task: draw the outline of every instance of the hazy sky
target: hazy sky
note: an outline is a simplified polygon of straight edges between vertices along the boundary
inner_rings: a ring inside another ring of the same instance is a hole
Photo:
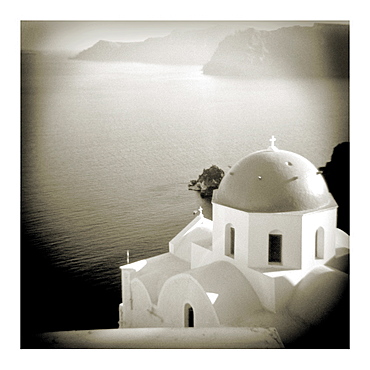
[[[150,37],[157,37],[166,36],[174,30],[198,29],[211,26],[221,22],[211,21],[21,21],[21,47],[25,50],[58,50],[81,51],[91,46],[100,40],[117,41],[125,42],[134,41],[142,41]],[[298,25],[312,26],[314,22],[308,21],[255,21],[253,22],[242,22],[247,23],[252,27],[266,29],[274,29],[286,26]]]

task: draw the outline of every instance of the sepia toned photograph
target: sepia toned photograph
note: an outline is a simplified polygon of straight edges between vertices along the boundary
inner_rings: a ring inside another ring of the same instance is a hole
[[[261,21],[135,21],[21,20],[20,25],[21,44],[21,144],[20,349],[350,349],[349,247],[350,223],[349,170],[350,95],[349,50],[350,24],[349,20]]]

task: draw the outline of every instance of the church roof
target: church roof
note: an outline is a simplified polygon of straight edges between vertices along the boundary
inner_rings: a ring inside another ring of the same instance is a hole
[[[258,297],[250,283],[240,271],[231,263],[224,261],[216,261],[208,265],[202,266],[185,272],[192,276],[202,287],[211,301],[216,312],[221,325],[236,325],[254,312],[262,310],[262,306]]]
[[[136,270],[131,275],[132,280],[136,278],[140,280],[144,285],[153,303],[157,302],[159,293],[166,280],[175,275],[190,269],[190,263],[183,260],[171,253],[165,253],[160,255],[126,265],[123,268]]]
[[[214,191],[213,202],[219,204],[249,212],[270,213],[288,212],[312,210],[337,205],[329,192],[325,181],[323,177],[311,162],[299,154],[279,149],[272,144],[268,149],[253,153],[245,157],[236,163],[224,177],[221,182],[218,190]]]
[[[348,274],[344,272],[332,268],[328,266],[317,266],[308,273],[299,283],[295,288],[287,307],[290,313],[293,317],[311,325],[320,323],[326,316],[340,305],[344,308],[343,304],[348,303]],[[316,296],[321,299],[311,299]]]

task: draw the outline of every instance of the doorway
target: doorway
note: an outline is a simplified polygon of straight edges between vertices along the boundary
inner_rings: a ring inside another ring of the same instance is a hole
[[[185,307],[185,327],[194,327],[194,311],[191,305],[190,304],[186,304]]]

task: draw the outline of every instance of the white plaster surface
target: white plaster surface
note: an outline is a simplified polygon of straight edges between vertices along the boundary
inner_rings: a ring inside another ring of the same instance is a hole
[[[45,333],[41,335],[41,340],[51,348],[75,348],[82,349],[86,348],[93,349],[159,349],[192,348],[196,349],[207,348],[228,348],[235,349],[252,348],[250,349],[284,348],[283,344],[277,332],[274,328],[168,328],[133,328],[131,329],[117,329],[95,330],[76,331]]]
[[[130,301],[120,306],[120,326],[127,328],[155,327],[180,329],[187,325],[187,307],[193,307],[195,329],[212,329],[216,333],[222,333],[224,329],[273,327],[277,329],[283,341],[291,342],[297,337],[319,323],[340,301],[348,285],[349,236],[336,228],[336,216],[337,206],[322,177],[308,160],[296,154],[275,149],[254,153],[238,162],[229,172],[213,196],[213,221],[207,219],[200,213],[169,242],[169,252],[122,268],[131,270]],[[272,233],[280,233],[283,238],[281,263],[271,264],[268,260],[268,236]],[[229,224],[235,229],[235,253],[231,256],[225,252],[225,230]],[[316,230],[322,231],[321,244],[317,243]],[[197,333],[197,331],[179,331],[181,337],[185,333]],[[317,245],[322,245],[322,251],[315,253]]]
[[[146,264],[139,271],[131,273],[131,281],[138,279],[143,283],[148,292],[153,303],[156,303],[158,298],[159,292],[166,280],[172,276],[187,270],[190,268],[190,264],[174,255],[171,253],[165,253],[158,256],[146,259]]]
[[[348,287],[348,274],[325,266],[320,266],[315,268],[296,286],[291,299],[287,307],[290,312],[295,317],[310,325],[317,324],[336,307]]]

